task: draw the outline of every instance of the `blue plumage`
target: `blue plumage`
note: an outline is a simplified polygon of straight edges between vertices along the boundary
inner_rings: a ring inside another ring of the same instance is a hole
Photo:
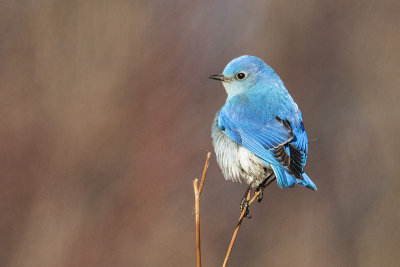
[[[242,56],[231,61],[226,67],[223,74],[209,76],[213,79],[221,80],[228,95],[226,103],[217,114],[212,130],[213,143],[217,154],[217,160],[222,169],[226,179],[240,179],[232,176],[243,176],[250,185],[257,186],[273,171],[277,179],[278,186],[282,188],[292,187],[296,183],[316,191],[316,186],[304,172],[308,150],[308,139],[303,123],[302,115],[297,105],[289,94],[279,76],[266,64],[261,59],[250,56]]]

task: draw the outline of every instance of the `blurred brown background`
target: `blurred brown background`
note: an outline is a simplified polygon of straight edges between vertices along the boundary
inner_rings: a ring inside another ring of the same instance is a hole
[[[251,54],[262,58],[278,72],[302,110],[311,144],[306,171],[320,189],[316,193],[297,186],[291,190],[280,190],[275,184],[267,189],[264,201],[251,209],[253,218],[244,222],[228,266],[400,266],[399,160],[400,100],[400,1],[318,1],[225,1],[1,1],[0,6],[0,141],[0,266],[195,266],[195,251],[192,179],[201,175],[206,153],[212,150],[210,128],[215,113],[223,105],[226,96],[221,84],[207,79],[207,74],[220,73],[230,60],[243,54]],[[239,203],[247,185],[225,181],[213,155],[201,202],[203,266],[221,266],[239,212]]]

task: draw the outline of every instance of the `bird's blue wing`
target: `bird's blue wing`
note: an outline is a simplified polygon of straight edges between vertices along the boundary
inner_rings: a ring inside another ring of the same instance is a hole
[[[293,137],[293,133],[287,123],[279,118],[275,118],[263,123],[252,124],[248,123],[243,123],[239,121],[234,121],[230,118],[225,113],[221,112],[219,117],[218,124],[219,128],[225,132],[236,143],[245,147],[255,145],[261,146],[262,149],[270,150],[278,147],[290,141]]]
[[[239,98],[233,103],[227,103],[221,110],[219,114],[218,127],[236,143],[246,148],[262,159],[271,164],[279,164],[279,155],[274,155],[274,149],[275,149],[287,143],[293,139],[294,135],[289,122],[278,117],[274,116],[266,116],[263,113],[248,106],[246,101]]]

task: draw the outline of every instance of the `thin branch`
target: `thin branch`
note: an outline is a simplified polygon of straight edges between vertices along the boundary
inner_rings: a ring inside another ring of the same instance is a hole
[[[246,209],[243,209],[239,218],[237,225],[235,229],[227,252],[222,266],[225,267],[226,267],[227,262],[234,244],[236,238],[240,227],[246,212]],[[262,191],[259,191],[255,192],[255,193],[251,199],[250,200],[251,193],[251,189],[250,189],[247,195],[248,207],[250,207],[250,206],[261,192]],[[272,183],[275,179],[276,178],[274,178],[266,184],[264,188],[265,188]]]
[[[208,168],[209,164],[209,160],[211,155],[210,151],[207,155],[206,161],[203,172],[199,188],[198,185],[198,179],[196,178],[193,182],[194,191],[195,199],[195,212],[196,232],[196,238],[197,258],[197,267],[201,267],[201,255],[200,234],[200,210],[199,205],[200,195],[202,191],[204,184],[204,182]]]
[[[199,195],[201,194],[204,184],[204,182],[208,168],[209,164],[209,162],[211,154],[209,151],[206,158],[205,166],[204,167],[202,176],[199,189],[198,192],[199,190]]]
[[[201,267],[201,254],[200,235],[200,223],[199,204],[199,195],[198,188],[197,183],[198,185],[198,179],[196,178],[193,182],[195,198],[195,212],[196,232],[196,239],[197,259],[197,267]]]

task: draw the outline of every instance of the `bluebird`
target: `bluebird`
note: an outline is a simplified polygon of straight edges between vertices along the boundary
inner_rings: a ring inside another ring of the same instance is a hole
[[[317,190],[316,186],[304,171],[308,150],[308,138],[304,127],[302,115],[297,105],[274,70],[260,59],[253,56],[245,55],[232,60],[225,68],[222,74],[210,75],[210,79],[221,81],[227,93],[226,103],[217,113],[212,125],[212,138],[217,160],[226,180],[240,181],[241,177],[250,185],[246,193],[252,188],[262,192],[268,181],[276,179],[279,188],[292,188],[296,183],[312,190]],[[262,194],[260,194],[259,202],[262,198]]]

